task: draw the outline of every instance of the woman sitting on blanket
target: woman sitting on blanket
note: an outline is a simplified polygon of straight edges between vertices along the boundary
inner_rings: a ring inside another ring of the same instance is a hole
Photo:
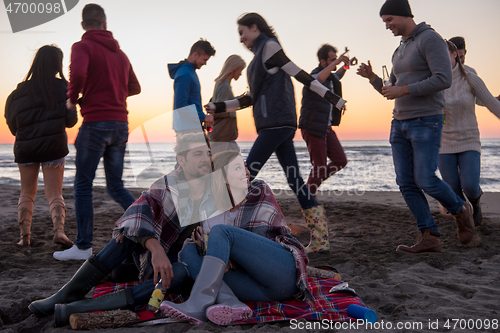
[[[308,260],[304,247],[292,236],[272,191],[265,182],[258,180],[249,183],[249,172],[242,157],[235,151],[226,151],[215,155],[213,161],[214,168],[212,188],[220,210],[226,212],[207,220],[205,228],[210,228],[206,254],[202,256],[197,249],[201,244],[200,237],[195,235],[204,232],[199,229],[192,234],[197,243],[186,244],[180,255],[181,261],[187,264],[191,276],[195,281],[188,301],[178,304],[166,301],[160,307],[164,314],[174,319],[198,324],[208,319],[217,324],[224,325],[249,317],[253,311],[240,301],[283,301],[293,297],[304,299],[313,299],[307,287],[307,273],[306,268]],[[231,196],[235,204],[227,206]]]

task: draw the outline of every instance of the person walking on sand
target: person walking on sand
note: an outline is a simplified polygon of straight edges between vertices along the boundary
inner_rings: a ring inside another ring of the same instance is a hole
[[[448,183],[454,191],[462,200],[466,200],[464,194],[471,203],[474,211],[473,217],[475,226],[479,226],[482,222],[480,198],[483,193],[479,184],[480,178],[480,161],[481,145],[479,131],[475,111],[475,101],[479,100],[495,115],[500,119],[500,102],[490,93],[482,80],[473,72],[467,71],[460,58],[456,45],[448,41],[448,49],[451,62],[453,79],[451,87],[443,92],[446,104],[446,120],[444,124],[439,155],[439,169],[444,181]]]
[[[128,96],[139,94],[142,90],[129,61],[110,31],[106,30],[107,22],[103,8],[96,4],[87,4],[82,11],[82,26],[85,31],[82,40],[72,45],[67,105],[68,109],[74,109],[78,100],[81,107],[80,111],[83,117],[83,123],[75,140],[76,156],[75,162],[76,170],[74,185],[75,208],[77,231],[75,245],[68,250],[54,253],[54,258],[58,260],[87,260],[92,254],[92,247],[94,219],[92,193],[93,182],[100,159],[103,158],[107,190],[108,194],[126,210],[135,200],[124,187],[122,179],[126,146],[128,139],[128,114],[126,100]],[[79,101],[78,98],[80,93],[83,95]]]
[[[463,244],[467,244],[473,239],[474,227],[472,216],[473,210],[471,204],[462,200],[447,183],[440,179],[436,175],[443,122],[444,90],[450,87],[452,82],[452,71],[446,43],[438,33],[424,22],[417,25],[414,20],[408,0],[387,0],[381,8],[380,15],[386,26],[396,36],[401,36],[401,43],[392,56],[393,66],[389,82],[385,82],[372,71],[370,62],[359,67],[358,74],[368,79],[375,89],[388,99],[395,100],[390,138],[397,183],[406,202],[416,220],[418,228],[424,237],[413,246],[399,245],[397,251],[408,253],[441,253],[442,249],[438,227],[430,211],[424,192],[436,199],[455,217],[458,240]]]
[[[229,113],[220,113],[214,115],[214,123],[213,128],[209,135],[211,143],[211,150],[214,155],[218,152],[229,150],[240,150],[235,140],[238,138],[238,132],[237,121],[235,112]],[[232,90],[231,83],[233,79],[237,81],[241,75],[242,71],[246,66],[245,61],[238,55],[233,54],[228,57],[224,63],[219,75],[215,80],[216,83],[214,87],[213,95],[210,101],[213,102],[221,102],[234,99],[235,97]]]
[[[241,43],[254,53],[254,58],[248,67],[247,76],[250,89],[249,94],[239,98],[223,102],[214,103],[210,102],[205,106],[208,111],[216,113],[233,111],[253,105],[253,115],[258,136],[251,149],[246,161],[250,172],[250,179],[253,180],[270,157],[275,152],[286,176],[289,185],[296,195],[301,207],[312,239],[306,249],[308,253],[315,252],[327,252],[330,248],[328,233],[328,227],[324,207],[318,203],[312,195],[301,177],[293,141],[297,125],[297,118],[293,86],[290,76],[294,76],[299,81],[326,99],[338,109],[343,107],[345,100],[334,94],[323,85],[297,66],[287,57],[282,48],[273,29],[268,24],[263,17],[256,13],[246,13],[237,20]]]
[[[193,230],[199,225],[203,216],[211,216],[218,208],[210,187],[211,156],[205,135],[188,133],[177,136],[174,150],[180,167],[154,182],[148,190],[143,192],[140,198],[131,205],[116,223],[112,238],[108,243],[96,256],[91,256],[59,291],[48,298],[32,302],[28,309],[38,317],[44,317],[54,313],[56,327],[68,325],[70,314],[78,313],[130,308],[147,303],[159,279],[167,293],[189,293],[192,283],[185,265],[177,261],[178,253],[181,249],[185,240],[191,236]],[[84,300],[85,295],[125,259],[132,254],[136,258],[140,271],[139,278],[142,283],[96,299]]]
[[[338,126],[340,122],[341,110],[337,110],[327,101],[305,86],[302,93],[302,99],[301,114],[299,120],[299,126],[303,138],[307,145],[311,161],[312,167],[307,183],[311,194],[315,196],[318,188],[324,181],[347,165],[347,158],[334,130],[333,132],[332,126]],[[337,75],[342,77],[346,70],[342,67],[338,72],[333,73],[341,62],[350,63],[350,59],[343,55],[337,58],[337,49],[331,45],[325,44],[320,47],[317,53],[319,64],[311,73],[312,76],[337,95],[342,97],[342,90],[341,83]],[[331,163],[326,163],[329,157]],[[339,111],[334,113],[335,110]]]
[[[207,115],[203,112],[201,94],[201,87],[196,70],[201,69],[216,52],[212,45],[206,40],[200,39],[191,46],[189,57],[175,64],[168,64],[168,69],[170,77],[174,80],[174,111],[190,105],[194,105],[201,125],[205,122],[211,128],[213,125],[213,115]],[[198,132],[197,127],[193,131]],[[174,118],[174,127],[176,122]],[[177,115],[174,112],[174,117]]]
[[[10,130],[15,137],[14,151],[15,161],[18,165],[21,182],[21,192],[18,203],[18,221],[21,233],[21,239],[17,245],[29,246],[31,242],[31,227],[35,196],[37,192],[39,171],[41,166],[43,174],[45,196],[49,204],[49,208],[53,223],[53,242],[67,248],[73,245],[64,232],[65,217],[66,209],[62,193],[65,160],[65,156],[69,153],[65,128],[74,126],[78,119],[76,110],[67,110],[66,105],[66,96],[67,82],[62,71],[63,52],[56,45],[45,45],[38,50],[26,77],[7,98],[5,109],[5,117]]]

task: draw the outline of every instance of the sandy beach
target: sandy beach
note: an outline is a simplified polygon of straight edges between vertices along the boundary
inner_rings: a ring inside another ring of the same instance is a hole
[[[412,256],[395,252],[397,245],[414,243],[418,234],[415,221],[399,192],[368,192],[364,193],[319,193],[318,199],[323,203],[327,211],[332,249],[329,254],[315,254],[310,256],[310,266],[326,265],[335,266],[368,307],[376,311],[378,318],[378,326],[344,330],[341,332],[459,332],[494,331],[492,323],[500,321],[500,193],[485,193],[482,197],[484,221],[481,227],[476,228],[476,237],[471,246],[463,246],[457,241],[454,221],[440,216],[437,203],[430,198],[431,209],[442,232],[443,254]],[[82,262],[60,262],[53,259],[52,253],[60,249],[52,241],[52,226],[47,204],[41,187],[36,198],[32,229],[32,247],[24,248],[15,245],[19,237],[17,222],[17,202],[20,188],[16,186],[2,185],[0,192],[0,254],[0,332],[62,332],[71,330],[70,326],[54,329],[54,317],[37,318],[26,308],[31,301],[49,296],[66,283],[78,268]],[[101,329],[97,332],[233,332],[238,331],[259,332],[318,331],[291,329],[289,321],[267,324],[221,327],[208,322],[198,326],[180,323],[138,328]],[[94,192],[95,219],[94,254],[109,241],[114,222],[122,215],[122,209],[106,193],[104,187],[95,187]],[[297,237],[304,245],[308,242],[308,234],[305,230],[300,208],[295,197],[282,193],[276,196],[289,225],[298,232]],[[76,236],[72,188],[67,187],[63,192],[67,205],[67,218],[66,231],[71,240]],[[131,189],[132,195],[139,197],[141,189]],[[395,327],[402,323],[401,330]],[[489,322],[490,329],[484,329]]]

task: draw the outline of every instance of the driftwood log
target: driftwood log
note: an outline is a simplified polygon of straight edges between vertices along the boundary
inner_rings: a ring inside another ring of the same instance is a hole
[[[341,274],[335,271],[331,270],[327,270],[315,268],[316,267],[307,266],[307,270],[308,276],[326,279],[331,279],[342,280],[342,278]]]
[[[75,330],[89,330],[103,328],[114,328],[139,322],[139,316],[135,312],[128,310],[113,310],[113,311],[89,313],[82,313],[72,314],[70,317],[70,325]]]

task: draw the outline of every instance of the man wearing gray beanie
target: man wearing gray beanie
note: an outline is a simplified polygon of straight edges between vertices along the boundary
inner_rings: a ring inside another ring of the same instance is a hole
[[[452,85],[452,73],[447,44],[437,32],[424,22],[416,25],[408,0],[386,0],[380,11],[380,15],[387,28],[396,36],[401,36],[401,43],[392,56],[392,69],[389,82],[385,82],[373,72],[370,62],[359,67],[358,74],[369,79],[374,88],[389,100],[395,99],[390,139],[397,182],[405,200],[416,220],[418,228],[422,234],[421,240],[412,246],[399,245],[397,250],[406,253],[442,253],[439,229],[430,211],[424,192],[439,201],[455,218],[458,239],[463,245],[468,243],[473,239],[474,227],[472,216],[472,207],[469,202],[464,203],[449,185],[436,176],[443,121],[443,112],[445,104],[443,91]]]

